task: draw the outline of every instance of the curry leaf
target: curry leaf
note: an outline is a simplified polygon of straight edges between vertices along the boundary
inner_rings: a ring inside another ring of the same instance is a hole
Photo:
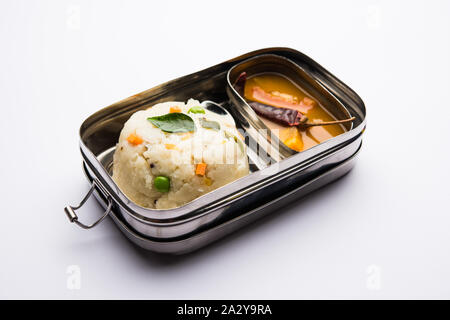
[[[205,109],[200,106],[195,106],[191,108],[188,111],[188,113],[201,114],[205,114]]]
[[[212,129],[218,131],[220,130],[220,124],[218,122],[214,121],[207,120],[206,118],[200,118],[199,120],[201,125],[203,128]]]
[[[147,118],[147,120],[160,129],[165,132],[175,133],[178,132],[190,132],[196,130],[194,122],[192,118],[185,114],[181,113],[169,113],[169,114]]]

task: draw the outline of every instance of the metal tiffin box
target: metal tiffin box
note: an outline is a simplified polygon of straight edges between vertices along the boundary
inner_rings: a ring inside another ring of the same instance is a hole
[[[267,48],[248,53],[206,69],[165,83],[116,103],[97,112],[84,121],[80,129],[80,148],[83,159],[83,169],[92,188],[78,206],[67,206],[64,210],[70,221],[86,229],[92,228],[109,215],[119,228],[131,241],[144,248],[156,252],[178,254],[190,252],[216,240],[265,215],[339,178],[351,170],[362,143],[362,136],[366,123],[366,111],[363,101],[354,91],[306,55],[289,48]],[[161,210],[145,208],[134,203],[122,192],[112,179],[113,154],[123,125],[134,112],[145,109],[159,102],[172,101],[186,101],[192,97],[213,108],[231,114],[236,124],[245,134],[246,149],[250,164],[250,174],[204,195],[180,207]],[[345,132],[304,151],[297,152],[285,146],[270,131],[234,88],[233,83],[243,70],[249,73],[276,72],[284,74],[300,85],[338,119],[352,116],[356,118],[351,124],[347,123]],[[76,212],[93,193],[106,212],[93,224],[85,225],[79,219]]]

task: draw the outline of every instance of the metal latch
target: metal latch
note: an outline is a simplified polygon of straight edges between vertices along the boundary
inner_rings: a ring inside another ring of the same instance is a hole
[[[96,183],[94,180],[89,191],[83,199],[78,206],[65,206],[64,210],[70,222],[77,224],[80,227],[84,229],[89,229],[94,227],[110,214],[112,206],[112,200],[109,196],[108,199],[108,205],[106,210],[102,216],[96,221],[90,225],[86,225],[79,221],[78,222],[78,217],[75,211],[81,208],[89,198],[92,194],[96,187]]]

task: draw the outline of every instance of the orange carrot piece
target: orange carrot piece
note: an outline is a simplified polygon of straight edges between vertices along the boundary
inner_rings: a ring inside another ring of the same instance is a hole
[[[204,176],[206,172],[206,170],[207,164],[205,163],[200,163],[196,165],[195,174],[197,175]]]
[[[127,140],[129,143],[136,146],[141,144],[142,142],[143,144],[143,139],[141,137],[134,133],[132,133],[128,136]]]
[[[283,142],[286,145],[290,148],[295,150],[298,151],[302,151],[304,147],[304,144],[300,133],[298,128],[296,127],[291,127],[286,129],[285,129],[280,132],[280,138]]]
[[[181,113],[181,109],[179,107],[175,106],[171,107],[170,108],[170,113]]]

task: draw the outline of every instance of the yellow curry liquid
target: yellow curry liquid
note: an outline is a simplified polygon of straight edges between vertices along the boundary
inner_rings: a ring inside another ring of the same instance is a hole
[[[306,97],[314,101],[312,108],[308,110],[305,114],[308,118],[310,122],[319,121],[333,121],[337,119],[331,115],[328,111],[313,98],[306,93],[290,80],[278,74],[270,73],[265,73],[249,77],[246,82],[245,89],[245,97],[250,100],[257,100],[252,98],[253,87],[259,87],[268,93],[274,93],[278,95],[282,94],[284,96],[295,101],[301,101]],[[278,135],[279,139],[289,147],[297,151],[302,151],[312,147],[326,140],[341,134],[345,132],[343,125],[316,126],[301,130],[296,127],[290,127],[284,126],[260,116],[260,118],[265,124]]]

